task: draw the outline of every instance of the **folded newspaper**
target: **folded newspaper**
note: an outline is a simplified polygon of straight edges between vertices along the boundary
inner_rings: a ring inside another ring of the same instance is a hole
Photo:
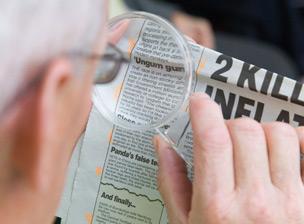
[[[56,223],[78,224],[127,223],[147,223],[151,224],[162,223],[167,223],[167,217],[163,202],[157,190],[156,174],[157,170],[157,162],[151,141],[154,131],[139,132],[126,130],[109,123],[93,106],[85,132],[79,141],[71,161],[65,191],[62,197],[61,205],[57,213]],[[195,80],[193,88],[195,92],[205,92],[220,105],[225,119],[235,118],[245,116],[250,117],[260,122],[273,121],[282,121],[295,126],[300,126],[304,124],[304,94],[302,84],[274,73],[189,42],[195,67]],[[188,114],[184,112],[176,121],[169,125],[166,131],[167,136],[176,146],[179,151],[186,159],[191,161],[192,155],[192,134]],[[140,49],[141,42],[137,42],[133,47]],[[132,69],[127,71],[132,73]],[[145,67],[143,71],[149,68]]]

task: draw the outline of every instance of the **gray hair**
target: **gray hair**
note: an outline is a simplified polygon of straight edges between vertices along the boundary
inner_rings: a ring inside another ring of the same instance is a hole
[[[94,44],[96,44],[97,38],[105,19],[105,9],[104,0],[0,0],[0,86],[1,90],[0,101],[0,111],[4,106],[17,91],[24,82],[26,78],[25,71],[31,66],[36,65],[40,65],[63,53],[76,50],[91,50]]]

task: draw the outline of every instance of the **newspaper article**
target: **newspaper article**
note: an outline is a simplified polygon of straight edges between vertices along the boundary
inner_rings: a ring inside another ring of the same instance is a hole
[[[166,213],[163,202],[157,190],[156,174],[157,170],[157,164],[151,140],[156,133],[152,130],[143,132],[128,131],[109,123],[93,106],[85,133],[79,142],[70,165],[70,169],[65,191],[58,213],[57,223],[77,224],[128,223],[167,223]],[[271,121],[282,121],[297,126],[304,125],[304,94],[300,83],[214,51],[200,46],[190,42],[195,71],[194,91],[207,92],[220,106],[226,119],[235,118],[245,116],[250,117],[260,122]],[[170,43],[170,37],[163,41],[167,49],[162,49],[158,42],[167,34],[152,24],[142,24],[142,30],[138,35],[138,39],[133,43],[130,55],[132,62],[125,70],[124,85],[118,96],[117,114],[130,115],[126,118],[130,122],[148,118],[140,115],[150,113],[148,122],[159,118],[161,110],[165,111],[170,109],[179,95],[180,87],[184,80],[169,78],[171,70],[178,74],[183,69],[179,64],[179,52],[175,52],[175,46]],[[171,142],[173,142],[183,156],[190,161],[192,157],[192,134],[187,109],[172,123],[168,124],[164,133]],[[156,74],[161,69],[167,69],[168,79],[160,80]],[[163,54],[164,61],[149,61],[154,54]],[[176,58],[175,64],[166,64],[166,58]],[[126,50],[131,46],[126,45]]]
[[[131,50],[130,65],[126,69],[124,77],[122,90],[117,103],[116,112],[119,116],[124,118],[131,122],[151,123],[164,118],[163,116],[167,114],[182,100],[184,96],[183,92],[186,79],[184,75],[185,69],[183,65],[183,58],[175,40],[166,30],[156,23],[150,21],[146,21],[139,25],[141,28],[133,49]]]
[[[62,223],[85,224],[92,223],[167,223],[164,205],[157,190],[156,176],[157,168],[157,163],[151,141],[152,136],[156,133],[152,131],[142,132],[127,131],[114,126],[102,117],[102,115],[93,107],[85,134],[81,143],[78,160],[72,160],[78,163],[77,171],[72,190],[66,190],[69,196],[65,197],[57,214],[60,218]]]

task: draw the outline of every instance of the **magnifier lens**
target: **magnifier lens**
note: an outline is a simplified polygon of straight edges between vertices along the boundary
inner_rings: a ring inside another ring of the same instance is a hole
[[[93,101],[98,110],[109,120],[115,124],[129,129],[144,130],[162,126],[173,118],[182,109],[190,91],[192,72],[192,63],[187,43],[184,39],[170,24],[156,16],[145,13],[128,13],[111,20],[109,24],[109,33],[111,46],[107,48],[106,52],[107,58],[97,66],[96,75],[101,75],[97,73],[102,71],[104,82],[95,86],[93,94]]]

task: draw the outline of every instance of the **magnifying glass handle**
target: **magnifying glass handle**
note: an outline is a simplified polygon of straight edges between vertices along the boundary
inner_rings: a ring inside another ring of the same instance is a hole
[[[178,142],[175,142],[168,134],[166,127],[161,127],[163,128],[155,128],[156,132],[171,146],[172,150],[175,150],[178,155],[183,159],[188,167],[191,168],[193,167],[193,164],[192,159],[187,158],[184,153],[179,146]],[[304,158],[304,155],[303,156]]]

